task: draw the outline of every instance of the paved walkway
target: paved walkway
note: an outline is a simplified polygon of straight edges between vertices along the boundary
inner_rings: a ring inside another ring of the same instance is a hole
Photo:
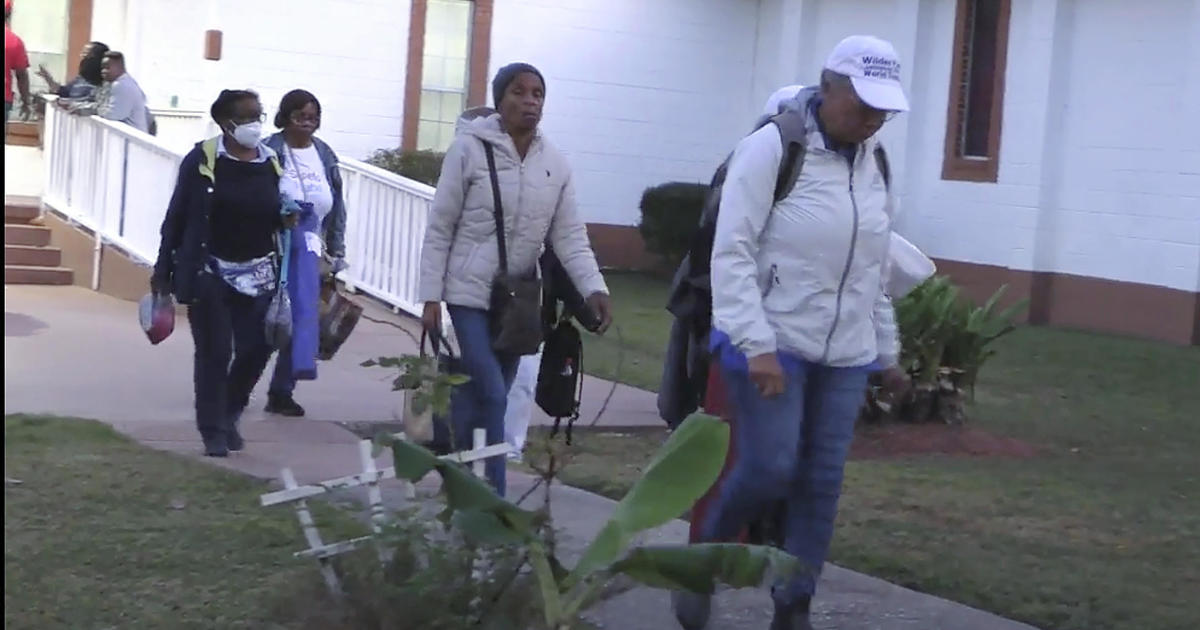
[[[44,413],[102,419],[147,445],[196,457],[199,451],[191,414],[191,340],[183,320],[170,340],[151,348],[136,325],[136,305],[76,288],[5,286],[5,413]],[[301,385],[300,396],[310,411],[309,420],[268,419],[255,410],[244,418],[248,451],[214,463],[266,479],[276,479],[281,467],[291,466],[301,484],[359,472],[356,437],[330,420],[365,422],[392,419],[398,401],[384,373],[359,367],[360,361],[381,354],[401,354],[413,351],[413,341],[389,326],[363,322],[334,362],[321,365],[321,378],[315,383]],[[836,567],[826,569],[816,615],[816,628],[848,630],[1027,630],[1031,627]],[[577,556],[612,511],[613,501],[576,489],[556,486],[553,493],[555,519],[565,557]],[[637,587],[593,609],[588,616],[607,629],[656,630],[675,628],[665,592]],[[765,629],[769,622],[769,598],[760,590],[729,591],[720,596],[711,630]],[[644,392],[621,390],[610,409],[625,409],[645,417],[653,416],[653,397]],[[676,520],[646,537],[657,542],[686,540],[686,524]],[[518,493],[532,481],[527,475],[511,474],[512,492]],[[594,399],[608,393],[595,385],[585,392]]]

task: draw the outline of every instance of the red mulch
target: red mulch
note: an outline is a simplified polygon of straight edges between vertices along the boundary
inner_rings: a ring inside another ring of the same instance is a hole
[[[993,435],[981,429],[965,425],[951,425],[936,423],[912,424],[897,423],[865,427],[857,432],[850,454],[850,459],[875,459],[932,454],[972,457],[995,457],[1026,458],[1036,456],[1037,450],[1034,446],[1017,439]]]

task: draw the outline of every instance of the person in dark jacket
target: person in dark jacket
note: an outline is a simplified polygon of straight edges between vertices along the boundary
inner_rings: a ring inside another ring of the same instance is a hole
[[[91,98],[96,90],[102,83],[101,66],[104,55],[109,51],[109,47],[102,42],[94,41],[87,44],[81,53],[77,76],[63,84],[58,84],[44,64],[40,65],[37,73],[46,83],[48,87],[48,92],[64,99],[79,99],[86,100]]]
[[[194,382],[197,425],[207,456],[222,457],[245,447],[237,425],[251,393],[270,358],[271,348],[265,334],[265,317],[278,284],[276,235],[290,221],[283,216],[279,185],[281,170],[275,152],[260,141],[263,109],[256,93],[246,90],[224,90],[209,111],[224,135],[203,141],[184,157],[161,230],[162,239],[150,286],[155,294],[174,293],[179,303],[188,305],[188,317],[195,345]]]
[[[280,181],[280,193],[296,200],[312,203],[322,228],[326,257],[332,261],[327,271],[333,275],[344,269],[346,216],[342,182],[337,156],[329,145],[314,135],[321,123],[321,106],[317,98],[308,91],[297,89],[284,94],[274,120],[275,126],[281,130],[268,138],[266,144],[277,153],[283,167],[283,176]],[[269,391],[266,412],[292,417],[303,417],[306,411],[293,398],[296,381],[293,372],[290,348],[284,348],[279,353]]]

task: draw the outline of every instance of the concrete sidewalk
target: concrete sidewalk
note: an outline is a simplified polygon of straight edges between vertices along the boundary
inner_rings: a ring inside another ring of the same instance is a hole
[[[5,413],[40,413],[101,419],[147,445],[198,458],[199,446],[192,423],[191,340],[184,321],[178,323],[176,333],[159,347],[149,346],[136,323],[136,305],[77,288],[5,286]],[[415,344],[407,335],[389,326],[363,322],[334,362],[321,364],[321,379],[301,386],[299,397],[311,413],[307,420],[273,419],[260,414],[261,396],[244,419],[248,450],[225,459],[205,461],[265,479],[276,479],[281,468],[290,466],[302,484],[360,472],[356,436],[330,421],[367,422],[393,419],[399,396],[391,391],[387,372],[358,367],[361,361],[381,354],[396,355],[412,352]],[[848,630],[1031,630],[1028,626],[831,566],[825,572],[815,617],[817,628]],[[551,493],[564,558],[576,558],[610,515],[614,502],[578,489],[556,486]],[[588,617],[605,628],[625,630],[655,630],[675,628],[666,592],[637,587],[592,609]],[[711,630],[758,629],[769,625],[770,598],[762,590],[729,591],[720,595]],[[633,389],[633,396],[615,398],[609,409],[627,409],[652,417],[653,396]],[[687,524],[676,520],[646,536],[647,542],[686,541]],[[517,497],[533,482],[529,476],[510,472],[510,492]],[[399,492],[384,492],[391,502],[399,500]],[[592,397],[602,388],[592,386]],[[431,478],[423,486],[433,489]]]
[[[156,347],[149,344],[137,324],[137,304],[76,287],[5,286],[5,413],[54,411],[60,414],[123,422],[159,421],[192,422],[192,341],[185,317],[177,317],[175,334]],[[305,421],[388,422],[397,420],[401,396],[390,388],[395,371],[360,366],[367,359],[416,353],[420,327],[414,319],[394,314],[366,299],[366,315],[395,323],[391,326],[362,320],[333,361],[318,363],[318,380],[298,383],[296,398],[308,411]],[[655,412],[654,394],[626,386],[617,386],[600,426],[665,426]],[[580,425],[591,423],[613,384],[590,377],[586,378]],[[273,363],[262,379],[244,419],[249,424],[267,419],[262,409]],[[535,425],[547,425],[553,421],[538,409],[530,422]],[[125,403],[115,407],[102,403],[108,399]]]

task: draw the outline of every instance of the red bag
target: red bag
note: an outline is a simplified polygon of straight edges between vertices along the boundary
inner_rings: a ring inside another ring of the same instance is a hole
[[[160,295],[151,293],[145,295],[139,302],[139,323],[153,346],[157,345],[170,336],[174,329],[176,308],[174,300],[170,294]]]

